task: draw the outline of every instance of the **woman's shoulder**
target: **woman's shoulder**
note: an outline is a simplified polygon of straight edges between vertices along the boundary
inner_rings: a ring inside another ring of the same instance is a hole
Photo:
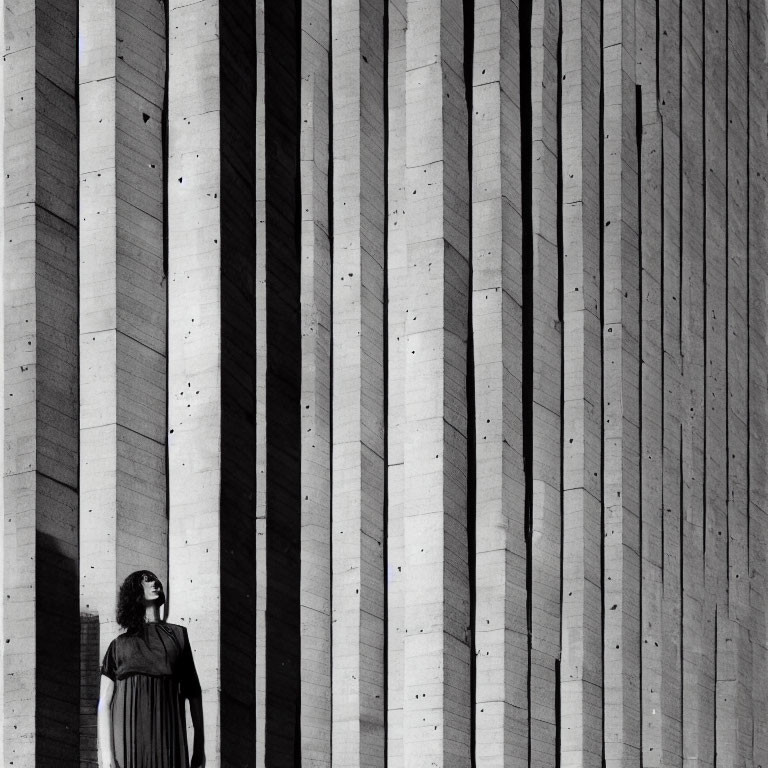
[[[163,622],[162,625],[164,627],[168,630],[174,633],[174,635],[180,639],[187,636],[187,626],[177,624],[169,622]]]

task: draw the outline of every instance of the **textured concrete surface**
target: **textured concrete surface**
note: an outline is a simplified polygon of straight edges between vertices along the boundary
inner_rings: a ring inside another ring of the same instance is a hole
[[[208,765],[425,768],[760,766],[768,761],[768,620],[765,577],[768,540],[768,216],[768,20],[764,0],[686,2],[643,0],[339,0],[200,0],[27,0],[6,4],[2,19],[3,459],[1,761],[16,766],[96,766],[95,715],[99,657],[115,632],[115,589],[130,569],[149,567],[167,581],[169,618],[188,627],[203,688]]]

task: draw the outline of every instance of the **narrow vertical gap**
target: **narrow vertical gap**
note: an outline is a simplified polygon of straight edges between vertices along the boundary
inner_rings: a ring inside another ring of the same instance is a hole
[[[719,709],[717,705],[717,675],[718,653],[718,644],[717,640],[719,633],[719,622],[718,605],[715,600],[715,623],[714,633],[715,637],[714,650],[715,688],[715,704],[713,707],[713,748],[714,758],[713,760],[715,768],[717,768],[718,764],[717,714]]]
[[[708,348],[708,329],[709,325],[707,277],[707,184],[706,161],[707,157],[706,90],[706,0],[701,0],[702,15],[701,44],[702,61],[701,66],[702,125],[701,164],[703,204],[702,229],[702,286],[703,296],[702,307],[703,321],[702,326],[703,364],[703,405],[702,410],[703,422],[702,426],[703,438],[703,470],[702,541],[702,572],[706,575],[708,505],[707,506],[709,484],[707,474],[708,452],[708,442],[707,419],[709,407],[708,394],[708,375],[709,371]]]
[[[686,637],[684,629],[686,601],[685,588],[685,560],[684,556],[685,532],[685,491],[684,420],[690,416],[681,404],[678,443],[678,473],[680,480],[678,488],[678,514],[679,518],[678,557],[680,605],[679,618],[679,643],[680,693],[678,718],[680,739],[680,751],[683,756],[685,747],[684,706],[686,691],[686,681],[684,661],[684,649]],[[679,0],[678,11],[678,71],[679,96],[678,105],[678,204],[677,215],[679,234],[678,307],[678,345],[680,361],[680,389],[682,394],[684,374],[686,369],[683,344],[683,323],[684,303],[683,284],[685,232],[683,224],[684,181],[683,102],[683,24],[684,20],[683,7],[684,0]]]
[[[660,124],[660,163],[659,196],[660,234],[660,267],[659,271],[660,287],[660,351],[661,391],[662,395],[660,404],[661,418],[661,490],[662,494],[661,515],[661,581],[663,589],[665,577],[665,521],[667,509],[667,495],[665,491],[665,458],[667,450],[665,425],[667,416],[666,409],[666,291],[665,268],[666,264],[665,175],[665,159],[664,122],[663,115],[659,109],[660,99],[659,79],[660,75],[659,6],[657,1],[657,11],[656,15],[657,25],[656,47],[657,55],[656,62],[657,90],[656,109]]]
[[[563,38],[563,0],[558,0],[558,32],[556,62],[557,68],[557,102],[556,107],[557,139],[557,215],[556,219],[557,235],[557,252],[558,256],[557,273],[558,292],[557,303],[558,320],[560,331],[560,391],[559,428],[560,432],[559,449],[559,504],[560,508],[559,575],[559,638],[562,643],[563,618],[564,540],[564,451],[563,447],[564,427],[565,346],[564,341],[564,281],[563,176],[562,82],[563,78],[562,46]],[[562,732],[561,664],[561,650],[556,661],[555,718],[556,749],[555,758],[555,768],[561,768]]]
[[[467,343],[466,378],[467,417],[467,530],[470,625],[468,629],[470,658],[470,768],[476,768],[476,701],[477,679],[476,655],[476,449],[475,376],[473,306],[473,240],[472,185],[473,164],[472,149],[474,22],[474,0],[463,0],[464,46],[463,70],[467,116],[468,241],[469,245],[468,264]]]
[[[390,0],[383,0],[383,28],[382,32],[383,60],[382,70],[383,120],[383,192],[384,196],[382,229],[383,233],[383,295],[382,328],[383,338],[382,361],[383,383],[383,458],[384,478],[382,519],[383,523],[382,541],[383,551],[383,691],[382,699],[384,730],[383,734],[384,766],[388,764],[389,681],[389,591],[388,587],[389,559],[388,534],[389,530],[389,327],[389,229],[388,225],[389,205],[389,10]]]
[[[96,688],[94,671],[98,658],[93,652],[99,648],[100,636],[98,618],[83,611],[78,599],[79,635],[78,639],[79,665],[79,686],[77,692],[79,734],[77,738],[80,765],[86,764],[89,759],[96,763],[97,746],[89,739],[86,747],[83,733],[86,729],[91,730],[95,720],[92,708],[87,719],[83,716],[84,702]],[[77,402],[80,403],[82,357],[80,348],[81,320],[79,308],[81,301],[81,229],[80,225],[81,207],[81,167],[80,156],[81,140],[80,117],[81,113],[80,90],[80,3],[75,9],[75,71],[74,86],[76,169],[77,182],[75,207],[76,215],[75,235],[76,261],[76,291],[78,306],[76,317],[77,373]],[[81,495],[82,449],[81,442],[82,408],[77,406],[76,429],[78,437],[77,460],[78,495],[75,515],[77,555],[75,567],[78,586],[83,584],[83,562],[81,540]],[[3,626],[3,609],[0,607],[0,626]],[[3,580],[2,567],[0,564],[0,584]],[[4,148],[0,143],[0,151],[4,152]],[[0,310],[0,321],[4,320]],[[94,749],[87,749],[93,743]],[[5,270],[0,266],[0,273]],[[5,13],[5,7],[0,12]],[[4,23],[0,23],[4,30]]]
[[[333,406],[334,380],[334,326],[333,319],[335,286],[334,273],[334,153],[334,100],[333,77],[333,48],[334,42],[332,5],[334,0],[327,0],[327,15],[329,28],[328,67],[328,157],[327,194],[329,262],[329,280],[330,290],[329,303],[330,311],[329,334],[329,494],[328,499],[333,500],[334,482],[333,461],[334,427],[335,416]],[[333,761],[333,729],[332,724],[333,702],[333,659],[334,637],[333,604],[333,504],[329,502],[328,549],[328,560],[331,570],[329,596],[329,656],[330,680],[329,707],[331,716],[329,763]]]
[[[643,462],[644,458],[643,429],[643,376],[644,342],[643,316],[644,296],[643,233],[642,156],[643,114],[642,85],[635,84],[635,131],[637,162],[637,200],[638,222],[638,259],[637,263],[639,295],[638,306],[638,333],[639,354],[638,401],[639,408],[638,429],[638,442],[640,459],[638,467],[639,505],[639,591],[638,598],[640,631],[638,635],[639,683],[638,691],[640,719],[639,740],[641,763],[643,752],[643,670],[642,655],[644,626],[643,602],[642,595],[643,591],[644,559],[643,549],[644,543],[644,517],[646,512],[643,502]]]
[[[302,80],[301,62],[302,52],[302,24],[303,4],[302,0],[296,0],[296,16],[294,29],[296,60],[294,83],[296,97],[293,113],[293,123],[298,137],[295,159],[293,213],[293,230],[294,248],[300,266],[302,244],[301,165],[301,102]],[[295,631],[295,689],[293,750],[294,768],[302,768],[301,710],[302,696],[301,673],[301,625],[300,621],[301,605],[301,496],[300,492],[296,495],[298,519],[296,523],[299,555],[299,565],[295,569],[296,593],[297,598],[295,610],[299,623]],[[298,359],[296,363],[297,369],[297,391],[294,408],[297,414],[301,414],[301,320],[299,307],[297,327],[294,331],[297,345]],[[301,482],[301,432],[300,424],[297,431],[298,467],[298,490]],[[300,306],[301,290],[301,266],[298,268],[297,286]]]
[[[683,47],[683,0],[679,0],[678,17],[678,50],[680,54],[678,60],[678,79],[679,89],[678,112],[678,156],[679,162],[678,185],[678,215],[680,250],[679,254],[680,262],[680,268],[678,272],[678,303],[679,307],[678,328],[679,353],[681,360],[681,372],[684,371],[683,354],[683,307],[684,303],[683,286],[683,241],[684,237],[683,220],[684,177],[683,170],[683,150],[684,144],[683,140],[684,134],[683,125],[683,57],[682,53]],[[681,424],[684,416],[681,410]],[[683,476],[681,473],[681,484]]]
[[[751,121],[750,102],[751,85],[749,79],[751,55],[751,14],[747,8],[746,22],[747,52],[746,50],[747,73],[746,125],[747,129],[746,154],[746,166],[747,170],[746,219],[748,224],[746,234],[746,266],[747,280],[746,303],[747,333],[747,381],[746,404],[747,420],[746,482],[747,490],[747,573],[751,575],[751,507],[752,497],[751,474],[751,341],[752,335],[750,331],[751,321],[751,266],[750,262],[751,242],[751,215],[750,208],[751,200],[749,175],[750,176]]]
[[[606,765],[605,736],[605,581],[605,496],[604,492],[605,474],[605,361],[604,326],[605,321],[604,302],[605,279],[604,274],[605,250],[605,186],[604,182],[605,160],[605,97],[604,24],[605,0],[600,0],[600,32],[599,36],[600,76],[598,121],[599,125],[599,214],[598,218],[599,240],[599,296],[600,368],[600,481],[599,485],[600,503],[600,597],[601,679],[601,740],[601,765]]]
[[[165,386],[165,439],[164,443],[165,505],[166,518],[170,520],[170,493],[169,418],[169,380],[170,345],[169,336],[170,327],[169,274],[169,206],[168,189],[169,157],[169,91],[170,61],[170,0],[161,0],[163,5],[165,28],[165,64],[163,106],[161,121],[162,183],[162,243],[163,277],[165,284]],[[164,618],[167,619],[169,612],[169,603],[172,598],[170,591],[170,534],[166,532],[166,581],[168,597],[164,606]]]
[[[725,357],[725,399],[726,483],[726,589],[728,594],[730,579],[730,512],[733,508],[730,466],[731,446],[729,442],[730,416],[730,404],[731,400],[729,368],[730,322],[729,289],[730,289],[729,248],[729,215],[730,211],[729,188],[729,172],[730,168],[729,157],[729,122],[728,109],[729,87],[729,65],[730,57],[728,49],[729,29],[729,10],[730,4],[726,2],[725,7],[725,160],[725,290],[726,304],[724,321],[726,340],[724,353]]]
[[[526,550],[526,615],[527,637],[527,756],[529,766],[532,761],[532,723],[531,713],[533,626],[532,618],[533,604],[533,573],[532,550],[533,520],[533,378],[534,374],[533,279],[532,160],[531,45],[532,0],[521,0],[518,12],[519,46],[520,136],[521,165],[522,259],[521,269],[522,285],[522,388],[521,395],[525,494],[524,501],[524,530]]]
[[[683,735],[685,687],[684,648],[684,626],[686,602],[684,591],[684,522],[685,518],[684,505],[684,490],[685,484],[683,480],[684,464],[684,450],[683,427],[681,419],[678,447],[680,484],[679,485],[679,539],[678,544],[680,609],[679,614],[679,651],[680,685],[679,714],[678,721],[680,725],[681,753],[685,747]]]
[[[660,75],[660,69],[659,65],[660,57],[660,4],[659,0],[656,0],[655,5],[655,60],[656,64],[655,71],[656,101],[657,108],[658,110],[658,105],[661,100]]]
[[[661,512],[661,577],[662,589],[664,584],[665,544],[665,527],[666,507],[665,480],[666,432],[665,428],[666,420],[666,355],[665,276],[665,163],[664,118],[659,106],[665,103],[661,97],[660,72],[661,45],[660,40],[661,29],[659,0],[656,1],[656,98],[655,107],[660,127],[659,145],[660,149],[659,208],[660,224],[659,231],[661,236],[659,244],[660,252],[659,267],[660,295],[660,349],[661,401],[660,405],[661,419],[661,491],[662,495]]]

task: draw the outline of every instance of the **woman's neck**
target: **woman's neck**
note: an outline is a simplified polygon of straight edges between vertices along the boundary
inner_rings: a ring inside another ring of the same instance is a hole
[[[160,622],[160,609],[158,605],[148,605],[145,609],[145,623],[156,623]]]

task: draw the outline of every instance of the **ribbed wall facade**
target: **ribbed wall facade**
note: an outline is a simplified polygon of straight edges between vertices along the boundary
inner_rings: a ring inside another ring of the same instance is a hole
[[[100,659],[115,634],[115,591],[129,571],[151,568],[167,583],[169,619],[187,626],[202,684],[209,768],[768,768],[768,472],[768,10],[761,0],[119,0],[12,0],[2,14],[2,240],[3,456],[1,764],[16,768],[97,767],[96,712]]]

